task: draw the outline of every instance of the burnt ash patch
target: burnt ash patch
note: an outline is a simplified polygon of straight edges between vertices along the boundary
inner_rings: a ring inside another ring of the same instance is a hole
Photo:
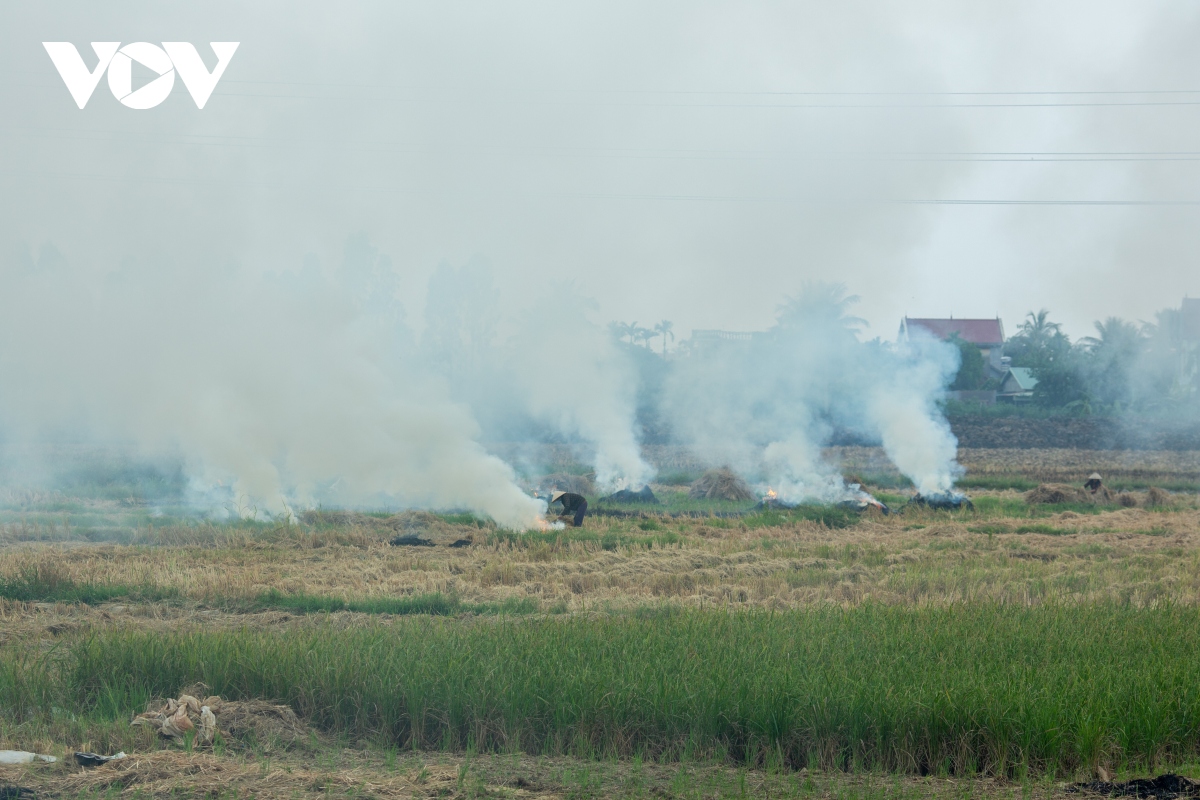
[[[1115,797],[1158,798],[1158,800],[1174,800],[1178,798],[1200,798],[1200,783],[1172,773],[1167,773],[1154,778],[1138,779],[1122,782],[1097,781],[1077,783],[1068,788],[1069,792],[1098,794]]]

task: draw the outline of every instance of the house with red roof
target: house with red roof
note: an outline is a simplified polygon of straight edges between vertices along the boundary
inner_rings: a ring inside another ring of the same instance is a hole
[[[898,341],[909,341],[912,336],[924,335],[945,341],[956,335],[961,339],[977,346],[982,353],[989,377],[1002,378],[1008,369],[1002,360],[1003,354],[1004,334],[1002,322],[998,317],[994,319],[912,318],[905,316],[901,322]]]

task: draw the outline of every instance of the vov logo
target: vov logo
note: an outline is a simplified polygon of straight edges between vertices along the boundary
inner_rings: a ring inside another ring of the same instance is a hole
[[[69,42],[42,42],[79,109],[84,108],[107,68],[109,89],[124,106],[136,109],[148,109],[159,105],[172,92],[176,71],[198,107],[203,109],[237,48],[239,42],[210,42],[218,61],[210,74],[194,46],[186,42],[163,42],[161,47],[145,42],[133,42],[122,47],[120,42],[92,42],[91,46],[98,59],[95,69],[89,71],[75,46]],[[135,91],[132,87],[132,64],[135,60],[159,75]]]

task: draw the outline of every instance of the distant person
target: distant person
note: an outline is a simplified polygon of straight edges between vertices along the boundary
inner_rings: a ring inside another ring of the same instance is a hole
[[[1102,479],[1100,474],[1094,472],[1090,475],[1085,483],[1085,488],[1093,494],[1096,494],[1102,485]]]
[[[562,504],[564,515],[573,515],[573,527],[581,527],[588,507],[586,498],[579,494],[570,492],[556,491],[551,494],[550,506],[557,502]]]

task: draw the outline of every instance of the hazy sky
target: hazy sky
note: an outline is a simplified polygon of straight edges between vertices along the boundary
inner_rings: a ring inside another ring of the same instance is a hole
[[[129,260],[154,269],[278,271],[338,263],[347,236],[361,232],[393,260],[411,323],[419,327],[429,275],[441,261],[489,260],[512,307],[534,302],[555,281],[597,298],[603,319],[673,320],[682,336],[694,327],[765,328],[780,300],[807,280],[839,280],[859,295],[873,334],[893,338],[899,316],[1001,316],[1010,333],[1026,311],[1045,306],[1076,336],[1090,334],[1091,320],[1114,315],[1141,320],[1199,290],[1200,206],[911,204],[931,200],[1200,201],[1200,7],[1193,3],[1017,2],[636,2],[8,3],[0,27],[0,257],[36,256],[50,242],[78,270],[110,271]],[[211,68],[210,40],[242,43],[206,108],[198,111],[179,80],[163,105],[142,112],[119,105],[103,80],[84,111],[76,107],[42,46],[43,41],[72,41],[92,66],[91,41],[193,41]]]

